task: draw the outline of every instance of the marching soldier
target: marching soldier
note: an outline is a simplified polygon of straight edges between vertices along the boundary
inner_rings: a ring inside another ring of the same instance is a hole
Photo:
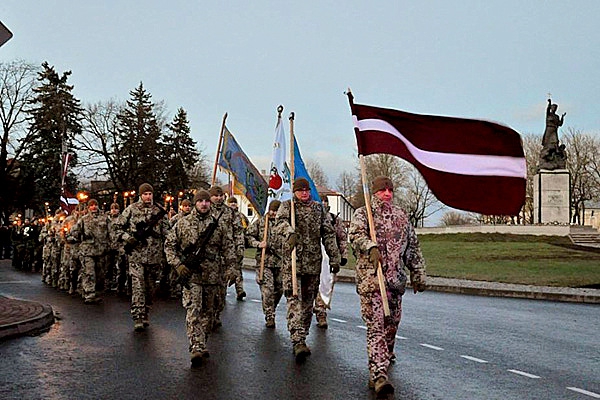
[[[131,314],[134,322],[134,330],[138,332],[143,331],[149,324],[149,307],[155,292],[157,279],[160,275],[160,270],[164,255],[163,246],[168,228],[168,223],[165,210],[153,202],[153,187],[148,183],[143,183],[139,188],[140,200],[128,206],[119,217],[113,226],[115,237],[125,244],[125,249],[129,254],[129,270],[132,282]]]
[[[221,187],[217,186],[213,186],[209,189],[211,204],[210,210],[213,216],[219,218],[219,223],[223,224],[233,238],[235,249],[235,259],[221,257],[222,261],[221,267],[222,273],[225,277],[222,283],[220,294],[216,308],[216,312],[214,322],[215,329],[221,326],[220,314],[224,310],[227,291],[227,285],[229,280],[228,275],[231,269],[234,268],[239,259],[243,258],[244,246],[243,229],[240,220],[235,218],[233,210],[224,204],[225,195]],[[236,262],[231,262],[232,259]]]
[[[122,295],[127,293],[129,278],[127,258],[122,243],[116,240],[113,227],[117,221],[120,213],[120,207],[118,203],[112,203],[109,212],[109,227],[110,247],[107,265],[113,270],[114,282],[116,286],[117,294]]]
[[[338,216],[330,212],[329,202],[326,195],[321,195],[321,202],[326,212],[330,222],[334,229],[336,236],[336,242],[341,255],[341,259],[340,266],[344,266],[347,262],[347,234],[342,222],[338,217]],[[314,311],[317,322],[317,327],[324,329],[328,329],[327,314],[327,306],[318,292],[315,302]]]
[[[390,363],[395,360],[394,347],[396,333],[400,322],[402,309],[401,305],[406,281],[405,267],[410,271],[411,281],[415,293],[425,290],[425,265],[416,234],[405,213],[392,203],[394,185],[388,177],[379,176],[372,183],[372,201],[371,206],[373,218],[372,223],[376,233],[376,242],[371,240],[367,210],[365,206],[356,210],[353,216],[349,232],[349,239],[357,256],[356,273],[356,290],[360,297],[362,317],[367,327],[367,350],[370,376],[369,387],[374,388],[378,397],[394,393],[394,387],[388,380],[387,374]],[[384,307],[376,272],[377,264],[381,264],[384,277],[386,295],[389,306],[390,317],[384,317]]]
[[[259,285],[261,293],[263,313],[265,315],[266,327],[271,328],[275,328],[275,312],[283,293],[281,270],[282,259],[281,252],[281,236],[275,232],[273,228],[275,224],[275,217],[281,203],[277,200],[273,200],[269,205],[268,213],[269,223],[266,227],[266,218],[257,219],[248,229],[246,233],[246,241],[250,247],[257,247],[256,258],[256,280]],[[261,278],[260,273],[263,248],[265,253]],[[265,229],[267,230],[267,237],[264,241]]]
[[[322,260],[321,241],[330,259],[331,273],[339,273],[340,255],[336,242],[335,233],[323,207],[318,202],[311,200],[310,188],[307,179],[299,178],[293,182],[293,198],[282,203],[276,217],[278,231],[282,234],[285,241],[283,248],[283,279],[284,293],[287,299],[287,313],[288,327],[293,345],[293,351],[297,362],[302,362],[311,353],[306,341],[312,320],[313,306],[318,291]],[[297,296],[293,293],[292,270],[292,251],[296,248],[296,277],[298,288]],[[295,227],[291,224],[292,201],[294,206]]]
[[[242,246],[241,255],[238,256],[234,265],[229,271],[228,276],[228,286],[234,284],[238,301],[242,301],[246,296],[243,285],[243,275],[242,271],[243,265],[243,248]],[[238,206],[237,199],[232,196],[227,199],[227,204],[233,211],[234,217],[238,224],[242,229],[241,236],[243,241],[245,241],[244,237],[245,231],[248,225],[248,220],[245,215],[238,211]]]
[[[206,348],[209,335],[213,328],[213,320],[221,292],[223,279],[221,262],[223,257],[225,263],[231,263],[235,261],[235,251],[230,229],[211,214],[211,194],[205,190],[198,190],[194,197],[194,209],[190,214],[180,219],[169,232],[165,244],[165,251],[168,263],[175,269],[184,282],[183,286],[182,303],[186,311],[186,329],[189,342],[189,349],[192,366],[198,366],[209,354]]]
[[[98,202],[96,199],[91,199],[88,203],[88,213],[79,219],[72,229],[69,236],[70,242],[79,242],[79,254],[81,262],[81,269],[80,274],[83,293],[82,294],[85,304],[96,304],[102,300],[97,295],[97,290],[101,291],[104,287],[106,274],[105,267],[106,264],[105,257],[108,250],[110,241],[108,227],[109,221],[107,216],[99,211]]]

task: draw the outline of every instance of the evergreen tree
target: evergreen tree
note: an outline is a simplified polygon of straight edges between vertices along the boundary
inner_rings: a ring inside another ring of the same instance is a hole
[[[162,128],[155,113],[155,105],[151,100],[151,94],[147,93],[141,82],[138,87],[130,92],[131,97],[117,117],[118,121],[118,135],[119,145],[116,150],[115,167],[115,185],[120,188],[126,189],[137,189],[138,185],[144,182],[150,182],[158,191],[164,184],[164,174],[161,155],[163,150],[162,139]]]
[[[189,173],[194,165],[200,161],[200,154],[196,147],[196,142],[190,137],[190,129],[186,111],[182,108],[179,108],[172,122],[167,125],[168,131],[164,137],[165,153],[165,174],[166,190],[171,193],[190,188],[190,182]]]
[[[31,108],[29,112],[31,116],[30,134],[27,138],[23,158],[23,166],[26,175],[30,177],[34,186],[33,196],[29,204],[23,205],[34,209],[43,210],[44,201],[49,201],[53,206],[57,206],[61,193],[61,156],[64,150],[69,151],[73,137],[81,134],[81,119],[82,111],[79,100],[72,95],[73,86],[66,83],[72,71],[65,71],[60,77],[53,67],[44,62],[38,76],[39,86],[34,89],[35,96],[30,102]],[[78,180],[71,172],[67,177],[66,185],[69,190],[74,191]],[[70,161],[70,166],[76,165],[77,160],[76,156]]]

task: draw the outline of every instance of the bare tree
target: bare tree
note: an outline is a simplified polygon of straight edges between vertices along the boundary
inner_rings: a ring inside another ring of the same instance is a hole
[[[399,188],[402,195],[398,200],[408,215],[411,222],[415,227],[424,226],[425,219],[436,213],[445,207],[433,194],[420,174],[414,167],[407,170],[404,186]]]
[[[534,219],[533,198],[533,180],[537,172],[540,159],[540,154],[542,147],[542,139],[541,135],[533,134],[525,134],[522,138],[527,167],[526,196],[525,204],[521,212],[520,218],[525,223],[533,224]],[[521,221],[517,221],[519,224]]]
[[[352,199],[356,195],[357,187],[357,181],[358,177],[354,174],[344,171],[339,176],[336,182],[336,190],[343,194],[346,199]]]
[[[317,186],[324,187],[328,187],[328,179],[322,167],[317,161],[308,159],[306,163],[306,168],[309,175],[315,184]]]
[[[448,211],[442,216],[441,221],[442,226],[447,226],[468,225],[473,224],[475,221],[472,215],[468,213],[463,213],[456,211]]]

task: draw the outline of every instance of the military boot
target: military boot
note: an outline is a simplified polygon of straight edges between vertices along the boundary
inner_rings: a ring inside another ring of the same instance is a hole
[[[246,297],[246,293],[247,292],[244,291],[240,292],[237,296],[237,300],[240,301],[244,301],[242,300]]]
[[[318,314],[316,316],[317,323],[317,327],[321,328],[322,329],[326,329],[328,328],[328,324],[326,315]]]
[[[134,331],[139,332],[143,331],[144,329],[144,324],[142,319],[136,319],[134,322]]]
[[[393,394],[394,392],[394,388],[392,384],[384,377],[380,377],[376,379],[374,383],[374,387],[377,398],[385,398],[389,395]]]
[[[272,317],[266,319],[266,324],[265,324],[267,328],[275,328],[275,319]]]
[[[295,344],[293,349],[296,362],[303,362],[311,353],[310,349],[309,348],[304,342],[299,343]]]

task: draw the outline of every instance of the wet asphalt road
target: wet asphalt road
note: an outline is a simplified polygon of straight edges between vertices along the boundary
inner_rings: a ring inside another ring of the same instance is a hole
[[[151,326],[143,333],[133,333],[128,301],[109,293],[101,305],[85,306],[81,300],[42,285],[37,274],[15,272],[5,260],[0,265],[0,294],[51,304],[61,318],[49,331],[38,336],[16,338],[0,343],[0,399],[370,399],[375,396],[368,390],[364,325],[359,314],[358,298],[351,284],[337,284],[327,331],[313,327],[307,342],[313,353],[303,365],[294,362],[285,320],[285,304],[279,305],[276,330],[265,329],[254,273],[245,273],[247,300],[239,303],[230,287],[222,329],[209,338],[210,358],[199,368],[190,368],[184,324],[184,310],[177,300],[157,299],[151,312]],[[397,391],[396,399],[592,399],[600,390],[600,307],[592,305],[426,293],[417,295],[407,294],[404,299],[404,314],[397,344],[398,361],[389,372]]]

